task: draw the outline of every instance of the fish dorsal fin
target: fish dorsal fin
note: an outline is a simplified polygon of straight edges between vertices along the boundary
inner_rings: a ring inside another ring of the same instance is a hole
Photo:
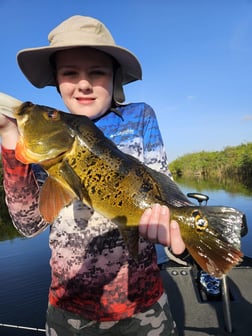
[[[169,205],[175,206],[179,207],[193,204],[190,201],[180,189],[176,183],[170,177],[163,173],[154,170],[147,166],[145,166],[145,168],[152,177],[154,181],[158,184],[161,199],[166,201],[169,200]]]
[[[76,196],[71,190],[66,188],[56,180],[50,177],[48,177],[42,187],[40,194],[39,206],[40,212],[45,221],[52,223],[57,217],[61,209],[71,203]]]

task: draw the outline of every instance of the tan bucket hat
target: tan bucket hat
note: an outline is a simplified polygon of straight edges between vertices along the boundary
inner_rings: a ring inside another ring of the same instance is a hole
[[[91,47],[104,52],[112,56],[120,65],[121,81],[121,85],[129,83],[142,78],[142,72],[140,63],[134,55],[128,50],[117,45],[109,31],[104,24],[94,18],[76,15],[71,17],[64,21],[48,34],[49,46],[25,49],[18,52],[17,59],[19,65],[22,71],[29,81],[35,86],[39,88],[47,86],[56,86],[53,67],[50,62],[50,57],[57,51],[78,47]]]

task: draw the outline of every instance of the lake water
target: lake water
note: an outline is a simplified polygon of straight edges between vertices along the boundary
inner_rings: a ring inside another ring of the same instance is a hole
[[[50,280],[50,270],[49,265],[50,251],[48,245],[48,230],[38,236],[30,239],[19,238],[0,242],[0,324],[7,324],[25,326],[44,329],[45,319],[45,314],[47,305],[48,291]],[[236,192],[229,192],[222,190],[204,189],[180,184],[181,189],[185,192],[199,191],[209,196],[208,205],[224,205],[234,207],[246,213],[249,230],[248,235],[242,238],[242,250],[245,255],[252,257],[252,196]],[[0,335],[7,336],[14,336],[45,335],[41,332],[32,332],[25,330],[8,328],[0,326]]]

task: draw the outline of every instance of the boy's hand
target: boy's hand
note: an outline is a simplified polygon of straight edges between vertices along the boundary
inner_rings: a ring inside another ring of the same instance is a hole
[[[19,135],[19,134],[16,121],[17,120],[7,117],[0,113],[0,136],[2,141],[1,141],[3,146],[10,149],[15,149],[17,140]]]
[[[144,211],[139,224],[139,233],[145,238],[155,243],[159,243],[163,245],[171,247],[174,254],[178,255],[182,253],[185,249],[185,245],[183,241],[180,233],[180,229],[178,223],[170,219],[170,213],[168,207],[157,204],[152,207]]]

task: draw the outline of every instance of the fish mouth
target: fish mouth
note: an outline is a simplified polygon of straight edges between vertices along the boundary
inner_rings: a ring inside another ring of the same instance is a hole
[[[52,166],[62,161],[65,156],[65,155],[67,151],[63,151],[63,152],[52,158],[51,158],[44,160],[43,160],[37,163],[39,164],[46,169],[50,168]]]

